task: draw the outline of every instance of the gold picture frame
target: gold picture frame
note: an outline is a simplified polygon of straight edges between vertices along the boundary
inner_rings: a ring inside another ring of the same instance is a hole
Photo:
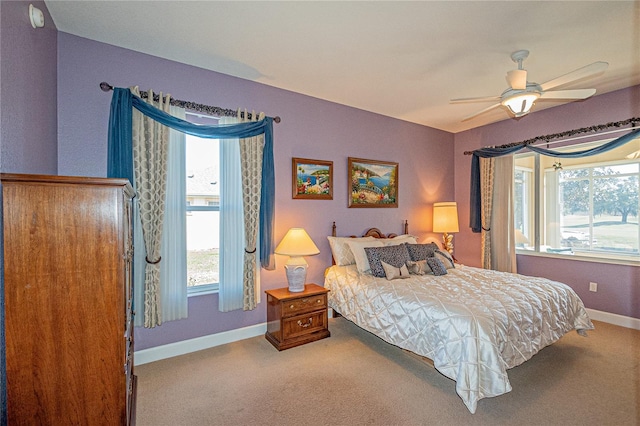
[[[370,160],[350,157],[348,158],[349,194],[349,208],[377,207],[384,208],[398,208],[398,175],[399,167],[398,163],[393,162]]]

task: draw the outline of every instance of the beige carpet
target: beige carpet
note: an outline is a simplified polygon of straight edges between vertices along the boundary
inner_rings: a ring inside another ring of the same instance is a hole
[[[586,339],[572,332],[553,345],[544,349],[526,363],[508,371],[513,390],[505,395],[480,400],[476,414],[470,414],[455,392],[454,383],[414,357],[362,330],[343,318],[329,320],[332,337],[278,353],[262,336],[190,354],[135,367],[138,376],[137,421],[138,426],[155,425],[467,425],[640,425],[640,331],[595,322],[596,329]]]

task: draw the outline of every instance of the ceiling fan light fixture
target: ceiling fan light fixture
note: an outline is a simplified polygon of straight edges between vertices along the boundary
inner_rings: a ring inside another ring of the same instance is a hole
[[[536,100],[540,97],[540,93],[536,92],[524,92],[506,98],[502,100],[501,104],[506,107],[513,116],[517,118],[525,115],[529,113]]]

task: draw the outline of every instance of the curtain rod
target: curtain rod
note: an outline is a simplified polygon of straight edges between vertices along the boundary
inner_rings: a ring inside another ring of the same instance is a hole
[[[540,136],[519,142],[500,145],[491,148],[508,148],[520,145],[526,146],[541,141],[548,141],[555,139],[571,136],[583,133],[596,132],[604,130],[613,127],[622,127],[631,124],[634,128],[638,122],[640,124],[640,117],[633,117],[626,120],[581,128],[558,133]],[[472,155],[475,151],[465,151],[463,155]]]
[[[184,101],[171,98],[170,103],[171,105],[187,109],[193,111],[202,112],[214,116],[223,117],[221,116],[230,117],[237,117],[239,113],[235,110],[227,109],[219,107],[205,105],[188,101]],[[102,91],[106,92],[113,90],[113,86],[105,82],[101,82],[100,87]],[[145,91],[140,91],[140,97],[144,99],[148,98],[148,93]],[[273,118],[273,122],[280,123],[281,119],[279,116]],[[154,94],[154,101],[159,101],[159,94]],[[248,119],[252,119],[252,114],[247,112]]]

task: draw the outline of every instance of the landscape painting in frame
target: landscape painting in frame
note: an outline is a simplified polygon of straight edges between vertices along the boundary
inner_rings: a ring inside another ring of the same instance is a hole
[[[293,196],[294,199],[318,199],[333,200],[333,162],[300,158],[292,158],[292,164],[293,180],[292,178]]]
[[[350,188],[349,207],[398,207],[398,163],[362,159],[349,157],[348,160],[348,168],[350,179]]]

